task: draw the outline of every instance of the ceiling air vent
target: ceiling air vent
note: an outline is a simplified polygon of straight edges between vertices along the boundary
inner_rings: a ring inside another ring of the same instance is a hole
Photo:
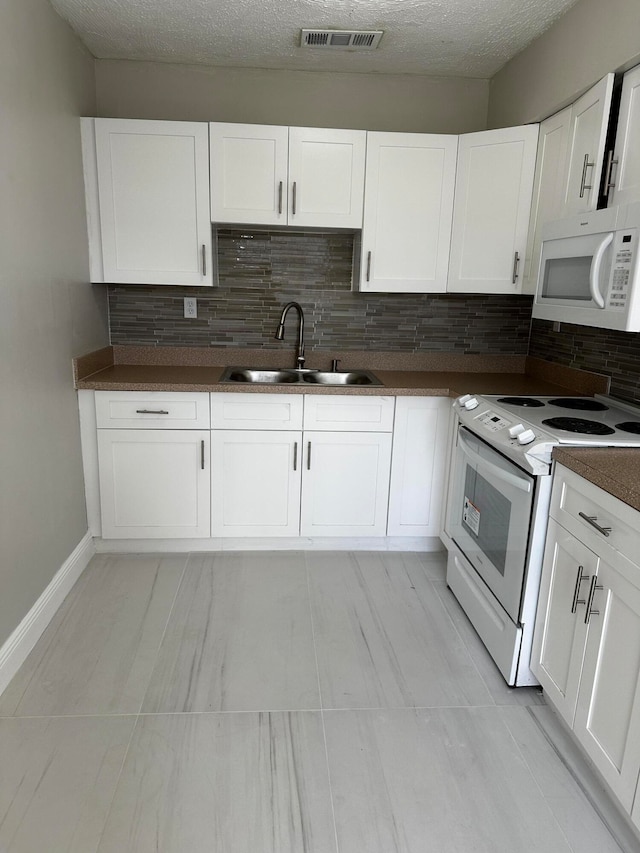
[[[383,31],[322,30],[308,29],[301,29],[301,46],[308,48],[325,48],[347,50],[372,50],[378,47]]]

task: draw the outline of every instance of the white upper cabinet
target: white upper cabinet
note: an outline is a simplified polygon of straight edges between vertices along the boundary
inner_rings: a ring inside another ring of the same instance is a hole
[[[208,164],[208,129],[205,123],[104,119],[93,119],[82,128],[85,136],[95,131],[95,163],[85,162],[89,215],[90,236],[100,241],[102,271],[96,268],[96,251],[92,251],[92,279],[109,282],[181,285],[212,285],[211,225],[209,217]],[[85,158],[91,155],[91,145],[84,139]],[[97,202],[90,191],[97,188]]]
[[[619,116],[616,136],[615,153],[607,171],[608,197],[608,204],[625,204],[640,201],[640,66],[637,66],[624,75]]]
[[[614,74],[609,74],[571,106],[571,121],[568,146],[567,175],[563,208],[561,212],[562,218],[596,209],[599,193],[614,80]]]
[[[458,160],[448,285],[449,292],[521,293],[522,265],[525,255],[538,137],[538,124],[461,135],[459,142]]]
[[[319,227],[362,228],[366,132],[340,129],[305,128],[218,123],[211,123],[210,128],[211,217],[214,222]]]
[[[450,135],[369,132],[367,138],[367,149],[360,291],[369,292],[395,292],[438,293],[446,290],[457,157],[458,136]]]
[[[571,120],[571,108],[569,107],[541,122],[540,127],[528,240],[524,265],[522,293],[535,293],[541,252],[543,224],[561,218],[564,201],[568,142]]]

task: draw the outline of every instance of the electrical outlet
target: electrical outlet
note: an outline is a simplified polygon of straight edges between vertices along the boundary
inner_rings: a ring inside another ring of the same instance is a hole
[[[198,317],[197,308],[197,299],[194,297],[184,297],[184,318],[194,319]]]

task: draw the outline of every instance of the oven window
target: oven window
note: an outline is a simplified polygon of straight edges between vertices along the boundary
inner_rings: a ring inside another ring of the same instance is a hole
[[[467,465],[465,475],[465,488],[462,515],[462,523],[477,545],[501,575],[504,576],[507,557],[507,547],[511,516],[511,502],[474,469]]]
[[[547,259],[545,263],[542,287],[542,298],[575,300],[580,301],[591,301],[590,282],[589,278],[592,260],[591,256],[582,257]]]

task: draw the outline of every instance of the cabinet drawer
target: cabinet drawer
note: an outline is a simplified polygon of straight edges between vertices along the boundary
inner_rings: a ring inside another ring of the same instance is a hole
[[[96,391],[95,396],[97,428],[152,429],[209,429],[209,394],[205,392],[166,392]]]
[[[636,564],[640,561],[640,535],[638,531],[638,512],[618,499],[561,465],[556,465],[550,513],[560,524],[598,554],[609,560],[614,559],[616,552],[620,553]],[[608,531],[608,536],[596,529],[595,524]]]
[[[246,429],[302,430],[303,396],[290,394],[228,393],[211,393],[211,429]]]
[[[394,397],[364,396],[360,397],[348,395],[338,396],[305,395],[304,412],[304,429],[335,431],[392,432],[395,401]]]

